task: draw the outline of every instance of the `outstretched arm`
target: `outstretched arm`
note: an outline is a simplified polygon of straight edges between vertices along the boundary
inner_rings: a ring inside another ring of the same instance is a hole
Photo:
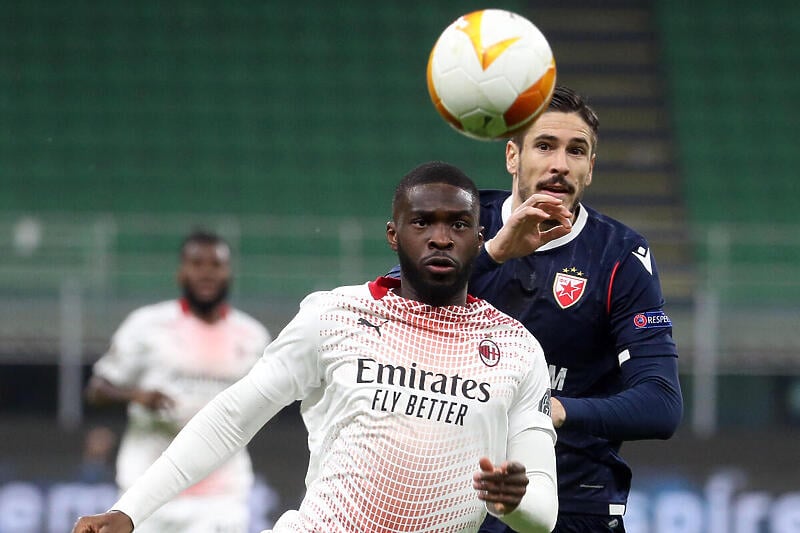
[[[201,480],[248,443],[261,426],[285,406],[282,402],[270,401],[255,385],[252,372],[221,393],[197,414],[175,438],[168,448],[114,505],[111,512],[79,519],[72,533],[128,533],[128,519],[132,526],[140,523],[161,506],[186,488]]]
[[[146,408],[154,411],[164,409],[169,409],[173,407],[175,402],[172,398],[158,390],[149,390],[136,387],[123,387],[115,385],[103,377],[93,375],[90,380],[84,393],[86,399],[90,404],[99,406],[108,404],[133,402],[138,403]]]
[[[555,427],[578,428],[591,434],[614,441],[669,438],[676,430],[682,417],[683,403],[678,375],[677,358],[672,356],[632,358],[621,365],[621,370],[626,389],[619,393],[605,398],[553,398],[552,416]]]

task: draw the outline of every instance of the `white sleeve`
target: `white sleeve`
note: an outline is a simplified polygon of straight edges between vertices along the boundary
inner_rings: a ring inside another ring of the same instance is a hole
[[[513,512],[497,517],[516,531],[545,531],[550,532],[555,526],[558,510],[557,480],[555,451],[553,438],[548,432],[537,429],[528,429],[509,439],[508,458],[523,463],[526,467],[526,472],[530,481],[525,494],[519,506]]]
[[[530,368],[522,384],[517,400],[509,412],[509,433],[506,459],[518,461],[525,465],[527,475],[530,481],[520,504],[513,512],[497,517],[516,531],[551,531],[555,525],[558,511],[557,479],[555,450],[556,434],[550,414],[550,379],[543,353],[538,341],[531,337],[531,351],[533,355]]]
[[[204,478],[248,443],[261,427],[286,405],[305,396],[319,381],[316,348],[319,336],[313,310],[301,311],[265,350],[262,357],[246,376],[218,395],[190,420],[165,451],[111,508],[126,513],[136,526],[183,490]]]

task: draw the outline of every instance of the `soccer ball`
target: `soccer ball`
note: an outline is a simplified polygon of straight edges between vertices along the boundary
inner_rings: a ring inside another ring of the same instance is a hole
[[[496,9],[485,9],[461,16],[443,31],[430,53],[427,68],[427,85],[432,102],[439,113],[451,126],[468,137],[481,140],[495,140],[509,137],[526,126],[547,108],[555,86],[556,74],[555,62],[549,43],[539,29],[526,18],[508,11]]]

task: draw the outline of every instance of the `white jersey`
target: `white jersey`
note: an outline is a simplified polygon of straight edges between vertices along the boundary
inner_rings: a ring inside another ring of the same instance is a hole
[[[94,374],[118,386],[157,390],[169,396],[176,403],[172,409],[155,412],[135,403],[128,404],[128,422],[117,457],[117,482],[121,489],[126,489],[157,459],[187,422],[204,406],[220,392],[249,372],[270,339],[268,332],[261,324],[247,314],[232,308],[227,308],[222,319],[212,324],[204,322],[191,313],[183,300],[171,300],[140,308],[129,315],[114,334],[109,351],[94,364]],[[247,496],[253,481],[251,462],[244,448],[221,468],[186,491],[186,495],[208,496],[220,494]]]
[[[149,473],[147,481],[123,497],[115,508],[126,512],[136,523],[181,488],[180,478],[202,475],[198,443],[208,441],[208,461],[224,456],[230,435],[240,435],[245,442],[283,406],[302,398],[301,412],[309,433],[310,462],[306,478],[307,492],[298,510],[285,513],[274,526],[274,533],[457,532],[477,531],[487,510],[471,485],[480,457],[487,456],[497,465],[507,458],[507,446],[519,433],[540,433],[551,448],[556,439],[549,413],[549,375],[540,345],[522,325],[483,301],[470,298],[466,306],[434,307],[398,296],[389,289],[399,281],[380,277],[377,282],[308,295],[299,312],[267,349],[249,375],[220,396],[193,421],[164,455],[168,457]],[[555,478],[555,460],[550,447],[547,471]],[[182,459],[194,450],[192,461]]]

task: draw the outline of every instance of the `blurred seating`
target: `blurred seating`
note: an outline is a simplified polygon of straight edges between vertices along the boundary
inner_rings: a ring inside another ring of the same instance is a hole
[[[656,2],[666,72],[688,212],[697,232],[709,232],[710,237],[698,239],[697,258],[713,272],[720,270],[713,263],[730,264],[724,295],[734,302],[756,303],[767,302],[789,305],[800,300],[800,288],[786,285],[784,281],[800,278],[800,243],[795,236],[796,213],[800,205],[800,183],[794,170],[796,156],[795,137],[800,125],[800,114],[793,107],[800,98],[800,81],[795,74],[800,59],[800,4],[787,0],[766,3],[736,2],[698,2],[689,9],[675,9],[671,1]],[[754,225],[767,225],[756,231]]]

